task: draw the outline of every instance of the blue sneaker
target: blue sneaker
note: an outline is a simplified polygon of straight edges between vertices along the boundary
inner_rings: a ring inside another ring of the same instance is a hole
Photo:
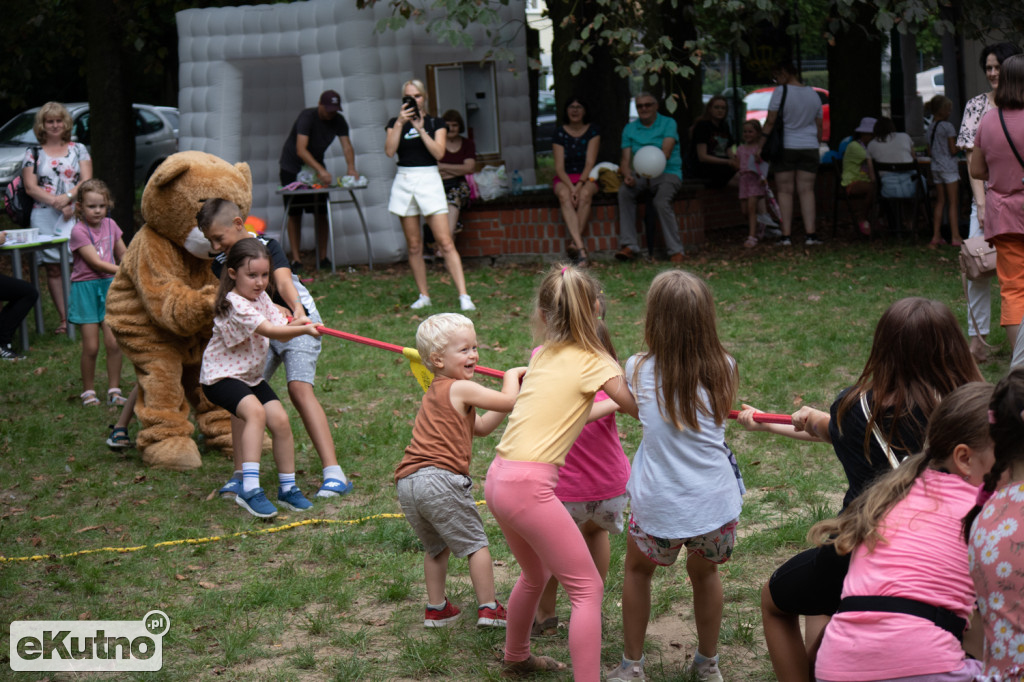
[[[237,478],[232,478],[218,490],[218,496],[223,497],[234,496],[242,491],[242,480]]]
[[[321,498],[325,498],[345,495],[352,491],[353,487],[352,481],[344,482],[338,479],[325,479],[322,485],[314,497]]]
[[[241,490],[238,491],[235,498],[236,503],[245,509],[251,514],[260,518],[272,518],[278,515],[278,509],[268,500],[262,488],[258,487],[248,492]]]
[[[302,493],[298,487],[294,486],[287,492],[282,493],[280,489],[278,491],[278,501],[280,505],[290,510],[298,512],[305,511],[312,508],[312,504]]]

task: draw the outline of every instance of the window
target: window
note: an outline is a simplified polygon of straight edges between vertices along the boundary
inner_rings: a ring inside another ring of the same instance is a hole
[[[462,62],[464,63],[427,65],[427,73],[429,97],[439,117],[450,108],[459,111],[466,123],[466,136],[474,140],[478,157],[500,158],[501,144],[499,130],[499,117],[495,71],[493,62]]]

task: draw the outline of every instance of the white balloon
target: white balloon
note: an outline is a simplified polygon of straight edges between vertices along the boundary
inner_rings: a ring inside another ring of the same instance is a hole
[[[634,156],[633,165],[637,174],[646,178],[653,178],[662,174],[666,166],[666,158],[662,149],[652,145],[648,145],[639,149]]]

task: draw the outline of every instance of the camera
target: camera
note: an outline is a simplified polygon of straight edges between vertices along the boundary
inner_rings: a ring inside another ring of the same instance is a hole
[[[420,118],[420,115],[416,101],[412,96],[406,95],[402,97],[402,108],[408,107],[412,109],[414,113],[412,117],[414,119]]]

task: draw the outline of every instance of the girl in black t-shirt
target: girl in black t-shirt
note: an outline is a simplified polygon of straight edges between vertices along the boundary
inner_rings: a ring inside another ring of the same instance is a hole
[[[939,301],[913,297],[896,301],[883,314],[876,327],[870,355],[858,380],[839,395],[828,413],[805,406],[793,415],[793,427],[753,423],[754,409],[746,405],[738,420],[746,429],[768,431],[804,440],[830,443],[843,466],[849,483],[843,509],[879,476],[895,467],[880,441],[884,441],[896,462],[923,449],[928,418],[943,397],[965,383],[983,380],[952,311]],[[762,590],[762,619],[766,643],[778,680],[807,680],[827,618],[837,611],[850,556],[837,554],[834,544],[804,550],[777,569]],[[807,621],[807,647],[801,637],[798,615],[826,617]]]
[[[403,97],[411,97],[415,103],[403,103],[398,116],[388,121],[385,151],[389,157],[398,156],[398,169],[392,188],[388,210],[400,217],[403,231],[407,242],[409,262],[420,297],[409,307],[419,309],[432,305],[428,292],[419,215],[426,218],[458,292],[461,310],[467,311],[475,310],[475,306],[467,293],[461,260],[455,248],[447,221],[447,201],[437,162],[445,155],[447,130],[444,121],[428,114],[425,86],[418,80],[410,80],[403,85]]]

